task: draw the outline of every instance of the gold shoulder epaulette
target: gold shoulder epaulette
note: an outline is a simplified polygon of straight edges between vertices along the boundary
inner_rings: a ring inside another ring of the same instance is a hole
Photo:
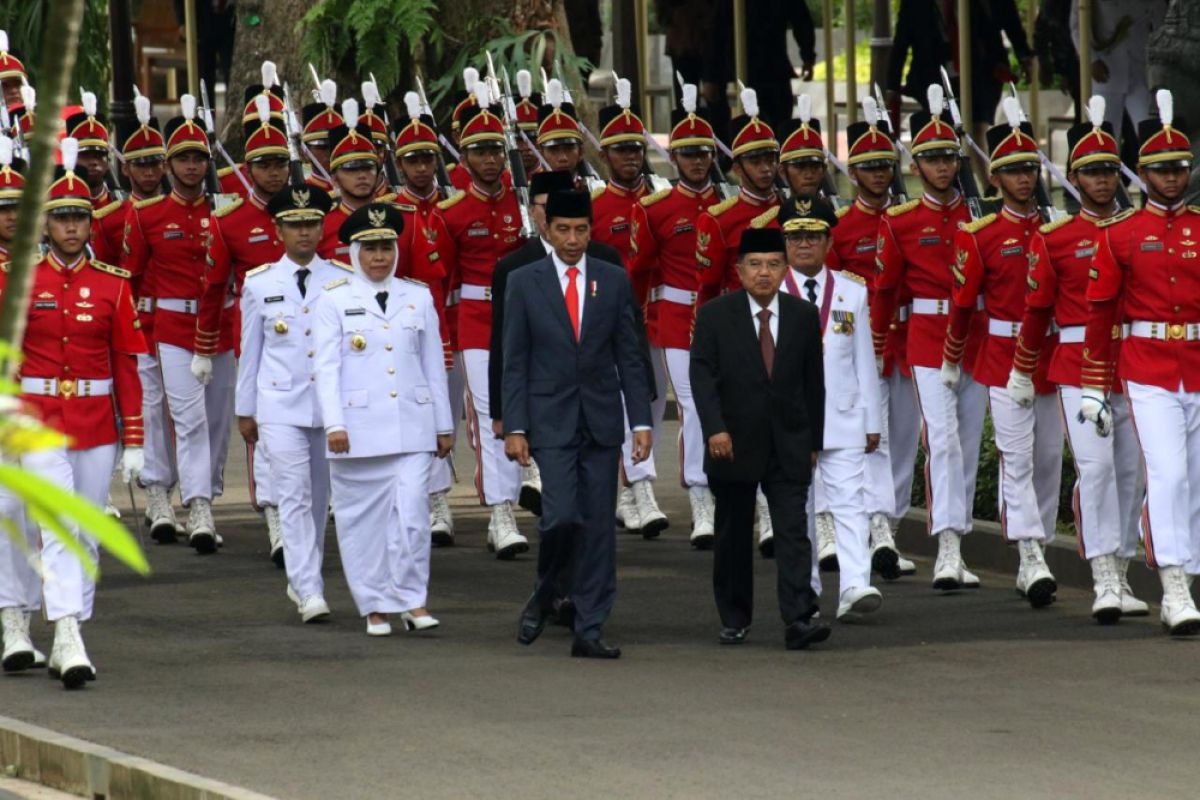
[[[591,199],[594,201],[598,199],[607,189],[606,185],[598,188],[592,191],[591,195]]]
[[[908,212],[916,208],[920,205],[921,199],[917,198],[907,202],[887,208],[886,212],[889,217],[895,217]]]
[[[213,212],[213,215],[218,218],[222,218],[226,216],[242,206],[245,202],[244,197],[238,196],[236,199],[223,207]]]
[[[731,208],[738,202],[739,195],[735,195],[709,207],[706,211],[714,217],[718,216]]]
[[[272,262],[267,264],[264,264],[247,271],[244,278],[249,278],[260,273],[264,272],[274,265]]]
[[[134,202],[134,208],[139,210],[161,202],[166,199],[166,195],[159,195]]]
[[[645,196],[638,201],[644,207],[648,207],[660,201],[665,198],[671,193],[672,189],[667,188]]]
[[[997,214],[991,213],[968,223],[963,226],[963,230],[971,233],[975,233],[989,225],[997,219]]]
[[[333,259],[329,259],[329,263],[339,268],[348,272],[354,272],[354,268],[350,265],[344,262]]]
[[[231,166],[227,166],[218,169],[217,174],[219,178],[223,178],[232,173],[235,168]]]
[[[840,219],[845,216],[848,212],[851,206],[847,205],[835,209],[835,214],[838,219]]]
[[[437,203],[437,208],[440,210],[447,210],[463,200],[466,196],[466,192],[459,192],[456,194]]]
[[[1041,234],[1048,234],[1062,227],[1071,222],[1076,218],[1072,215],[1068,215],[1054,220],[1038,227]]]
[[[400,279],[400,280],[420,286],[424,288],[428,288],[428,284],[425,282],[414,278],[408,277],[404,277]]]
[[[861,276],[849,270],[839,270],[838,274],[843,277],[854,282],[864,286],[866,285],[866,280]]]
[[[373,202],[386,203],[395,203],[397,198],[397,194],[393,192],[389,192],[375,198]]]
[[[0,263],[0,271],[5,273],[9,272],[10,264],[12,262],[6,261]]]
[[[777,218],[781,206],[774,206],[751,220],[750,227],[755,228],[764,228]]]
[[[1122,221],[1130,217],[1135,213],[1135,209],[1130,208],[1121,212],[1114,216],[1100,222],[1097,227],[1106,227]]]
[[[93,267],[100,271],[105,272],[123,278],[127,279],[131,278],[131,272],[122,268],[92,259],[90,263]]]
[[[415,205],[406,203],[395,203],[398,209],[405,212],[409,212],[414,213],[417,211],[417,207]]]
[[[93,219],[102,219],[110,214],[117,209],[123,206],[123,201],[116,200],[97,210],[93,210]]]
[[[349,283],[349,278],[342,277],[329,282],[324,285],[324,290],[330,290]]]
[[[1187,208],[1190,212],[1200,214],[1200,205],[1188,204]]]

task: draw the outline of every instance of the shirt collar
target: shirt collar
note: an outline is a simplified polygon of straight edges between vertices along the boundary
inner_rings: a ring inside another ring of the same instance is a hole
[[[567,271],[571,266],[561,261],[556,252],[551,248],[549,252],[558,275],[560,282],[566,277]],[[586,274],[586,253],[577,264],[573,265],[580,270],[581,277]]]
[[[771,301],[766,307],[771,313],[773,317],[778,318],[779,312],[779,295],[778,291],[773,297]],[[752,315],[757,320],[758,314],[763,308],[754,297],[747,293],[748,300]]]
[[[1036,208],[1028,214],[1022,214],[1012,209],[1004,204],[1001,209],[1001,215],[1007,217],[1010,221],[1017,222],[1028,222],[1032,221],[1040,215]]]
[[[943,203],[928,193],[924,193],[922,199],[925,205],[933,210],[940,211],[944,209],[952,209],[958,206],[962,200],[962,194],[956,191],[949,202]]]

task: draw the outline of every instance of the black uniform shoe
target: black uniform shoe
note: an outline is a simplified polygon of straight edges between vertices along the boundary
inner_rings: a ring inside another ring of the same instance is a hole
[[[572,645],[571,652],[571,657],[606,659],[618,659],[621,654],[620,648],[607,645],[604,641],[597,639],[589,640],[575,639]]]
[[[831,631],[830,627],[822,621],[809,619],[795,622],[785,627],[785,645],[788,650],[798,650],[805,649],[811,644],[823,642],[829,638]]]
[[[746,627],[737,628],[735,627],[723,627],[719,635],[719,642],[723,645],[735,645],[744,643],[750,628]]]

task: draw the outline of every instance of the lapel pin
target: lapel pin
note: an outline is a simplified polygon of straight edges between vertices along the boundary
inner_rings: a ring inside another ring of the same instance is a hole
[[[591,284],[591,297],[595,298],[597,295],[597,281],[592,279]]]

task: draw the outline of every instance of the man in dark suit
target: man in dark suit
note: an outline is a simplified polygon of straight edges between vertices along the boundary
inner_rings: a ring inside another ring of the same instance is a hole
[[[774,528],[778,600],[785,627],[786,648],[799,650],[829,637],[829,626],[813,618],[819,603],[810,583],[812,552],[807,534],[806,501],[816,454],[822,447],[824,419],[824,382],[819,315],[815,306],[779,291],[787,270],[784,241],[779,229],[747,229],[739,244],[738,272],[744,288],[704,304],[697,316],[689,366],[693,392],[707,446],[704,465],[715,499],[714,593],[722,624],[721,644],[739,644],[745,640],[753,614],[753,525],[757,485],[766,495]]]
[[[574,563],[571,597],[575,610],[573,657],[618,658],[621,650],[602,641],[601,630],[615,599],[615,506],[617,471],[627,415],[634,433],[633,460],[644,461],[651,448],[650,398],[645,367],[639,348],[630,286],[623,266],[585,256],[591,228],[591,202],[586,192],[562,191],[551,194],[546,202],[547,237],[554,251],[539,261],[513,273],[505,296],[503,389],[505,448],[509,457],[524,465],[534,458],[543,466],[543,486],[537,580],[521,617],[517,641],[529,645],[540,635],[551,610],[556,575]]]

